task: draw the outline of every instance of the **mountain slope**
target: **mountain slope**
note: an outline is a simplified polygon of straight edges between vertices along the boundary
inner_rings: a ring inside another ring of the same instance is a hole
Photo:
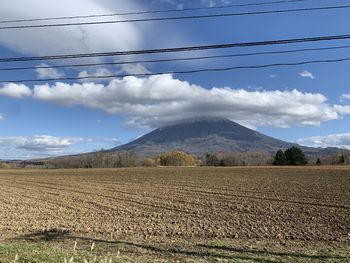
[[[236,153],[251,152],[273,153],[280,149],[288,148],[296,144],[290,143],[267,136],[226,119],[220,118],[197,118],[184,120],[178,122],[155,130],[127,144],[112,149],[112,151],[118,151],[125,150],[133,152],[143,156],[154,156],[166,151],[181,150],[198,156],[202,156],[208,152]],[[319,150],[312,148],[302,147],[311,153]]]

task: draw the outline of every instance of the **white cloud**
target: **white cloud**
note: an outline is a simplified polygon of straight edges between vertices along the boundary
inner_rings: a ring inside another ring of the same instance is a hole
[[[5,118],[3,113],[0,113],[0,121],[3,121]]]
[[[37,135],[33,136],[0,137],[0,150],[1,154],[0,158],[27,158],[40,156],[41,157],[63,154],[67,150],[73,145],[83,140],[82,138],[66,137],[59,137],[44,135]]]
[[[184,8],[184,4],[179,2],[182,2],[178,0],[154,0],[151,2],[156,3],[165,3],[173,6],[177,8],[178,9],[182,9]]]
[[[33,98],[40,100],[68,106],[79,105],[95,109],[99,109],[111,114],[117,114],[127,117],[128,123],[141,126],[156,127],[178,119],[197,116],[216,116],[225,117],[249,126],[265,126],[288,127],[292,125],[318,125],[322,122],[339,119],[346,114],[350,114],[350,106],[336,105],[332,106],[327,103],[327,99],[324,95],[316,93],[305,93],[297,90],[289,91],[268,91],[264,90],[252,91],[227,87],[215,87],[208,89],[178,79],[174,79],[172,75],[166,74],[145,78],[128,77],[121,79],[114,79],[107,85],[92,83],[73,84],[59,83],[52,85],[35,85]]]
[[[214,7],[220,5],[225,5],[232,4],[232,1],[230,0],[206,0],[196,1],[178,0],[154,0],[151,2],[156,3],[166,3],[171,5],[179,9],[190,7],[198,7],[198,4],[203,7]]]
[[[278,77],[278,75],[276,74],[270,74],[269,77],[273,79]]]
[[[340,97],[342,101],[345,100],[350,100],[350,94],[344,94]]]
[[[94,71],[83,71],[79,72],[78,77],[79,78],[95,77],[98,76],[109,76],[113,75],[113,72],[106,68],[99,68]],[[87,79],[82,79],[79,81],[84,82],[88,82],[92,80]]]
[[[4,84],[0,89],[0,96],[5,96],[17,99],[21,99],[25,97],[28,97],[32,95],[32,92],[30,88],[23,84],[7,83],[8,84]]]
[[[304,78],[316,79],[315,78],[315,76],[313,75],[314,74],[306,70],[302,71],[304,72],[299,73],[300,76]]]
[[[36,70],[38,78],[40,79],[53,78],[59,78],[64,77],[64,75],[63,73],[58,71],[57,69],[53,68],[49,68],[48,69],[49,65],[43,63],[39,65]],[[44,68],[39,68],[41,67],[46,67]]]
[[[140,64],[126,64],[121,66],[119,72],[118,70],[117,74],[148,74],[152,72],[147,69],[147,68]]]
[[[0,33],[0,44],[18,52],[26,54],[36,54],[41,55],[71,53],[82,53],[82,50],[86,53],[90,52],[137,49],[142,43],[142,33],[137,24],[126,23],[115,25],[115,24],[99,26],[82,26],[26,29],[20,31],[16,30],[5,30]],[[61,0],[58,5],[57,0],[33,0],[29,1],[21,0],[12,0],[1,3],[0,16],[2,20],[27,19],[38,17],[49,17],[70,16],[80,14],[86,15],[93,14],[100,14],[115,13],[116,10],[143,10],[135,1],[88,0]],[[118,20],[123,20],[123,17],[118,17]],[[73,22],[79,22],[83,20],[76,20]],[[67,19],[59,22],[67,22]]]
[[[70,137],[61,137],[45,135],[36,135],[34,136],[0,137],[0,147],[1,159],[25,159],[45,157],[55,156],[93,151],[94,150],[104,148],[111,148],[120,144],[119,140],[114,138],[94,137],[90,138]]]
[[[92,78],[97,77],[103,76],[106,77],[115,75],[128,74],[146,74],[151,73],[147,68],[140,64],[124,64],[126,65],[122,65],[114,72],[107,68],[100,68],[93,70],[88,70],[90,71],[85,70],[80,72],[79,71],[78,78],[84,78],[79,81],[85,83],[90,82],[93,80],[96,82],[99,79],[94,79]],[[100,79],[100,82],[105,81],[107,80],[105,79]]]
[[[341,114],[345,115],[350,114],[350,105],[334,105],[334,108]]]
[[[64,137],[57,137],[45,135],[39,135],[39,136],[16,138],[18,144],[17,148],[26,150],[30,151],[47,152],[53,152],[60,151],[69,147],[74,144],[82,141],[83,139],[82,138]]]
[[[297,140],[297,144],[298,143],[302,145],[313,147],[320,147],[324,148],[329,147],[334,147],[350,149],[350,133],[344,133],[342,134],[335,134],[324,136],[316,136]]]

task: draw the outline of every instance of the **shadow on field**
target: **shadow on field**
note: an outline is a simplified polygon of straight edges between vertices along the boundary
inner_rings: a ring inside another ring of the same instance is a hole
[[[270,256],[291,257],[297,258],[316,259],[320,260],[333,259],[347,259],[347,257],[332,255],[313,255],[297,253],[277,252],[270,251],[266,250],[258,250],[248,249],[236,248],[225,246],[216,246],[201,244],[197,245],[197,246],[208,249],[215,250],[230,251],[228,252],[243,253],[254,254]]]
[[[137,248],[146,250],[160,255],[166,257],[183,256],[199,258],[211,258],[248,260],[260,263],[275,263],[280,262],[275,257],[282,257],[302,258],[312,260],[325,260],[329,259],[332,260],[347,259],[348,257],[327,255],[311,255],[298,253],[276,252],[264,250],[256,250],[223,246],[217,246],[201,244],[196,245],[196,249],[192,250],[186,250],[181,248],[163,247],[152,245],[135,243],[126,241],[116,240],[107,240],[71,235],[69,231],[54,229],[37,232],[30,234],[20,236],[11,241],[22,240],[35,242],[50,241],[70,241],[70,240],[94,243],[102,245],[109,245],[108,250],[113,246],[125,246],[131,248]],[[272,257],[272,259],[265,259],[268,257]],[[129,251],[128,253],[133,253]]]
[[[49,230],[36,232],[20,236],[14,239],[15,240],[37,241],[53,241],[57,240],[68,239],[70,238],[69,235],[70,232],[67,230],[51,229]]]

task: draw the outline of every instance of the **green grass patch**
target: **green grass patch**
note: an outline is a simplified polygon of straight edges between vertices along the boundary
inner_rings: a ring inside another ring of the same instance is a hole
[[[225,243],[223,241],[219,240],[215,240],[211,242],[210,243],[209,245],[213,247],[224,247],[225,245]]]
[[[71,263],[109,263],[111,262],[116,263],[133,262],[126,257],[123,257],[116,254],[104,255],[99,255],[94,252],[88,251],[66,251],[43,244],[21,243],[8,243],[10,244],[0,245],[0,263],[45,263],[66,263],[64,262]]]
[[[290,251],[273,248],[258,248],[238,247],[233,245],[228,241],[215,240],[206,245],[204,244],[196,248],[183,248],[173,251],[164,249],[164,252],[157,253],[147,250],[133,250],[129,247],[105,247],[98,244],[91,252],[91,247],[85,245],[80,247],[75,251],[74,247],[67,247],[67,244],[38,242],[39,243],[27,242],[21,242],[2,244],[0,246],[0,263],[94,263],[126,263],[133,262],[137,263],[156,262],[160,263],[171,262],[184,262],[188,263],[199,262],[227,262],[244,263],[248,262],[267,263],[307,263],[311,262],[334,263],[345,263],[350,262],[349,253],[347,248],[331,250],[319,248],[310,250],[306,248],[302,251]]]
[[[65,254],[46,247],[40,244],[28,244],[13,243],[9,244],[0,246],[0,262],[18,262],[29,263],[50,262],[63,262],[66,255]]]

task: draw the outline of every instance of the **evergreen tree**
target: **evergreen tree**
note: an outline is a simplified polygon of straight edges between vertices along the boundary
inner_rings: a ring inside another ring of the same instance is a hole
[[[285,154],[282,150],[278,150],[274,158],[274,163],[272,164],[277,165],[287,165],[288,162],[287,161]]]
[[[345,158],[343,154],[340,156],[339,164],[340,163],[341,165],[345,164]]]
[[[319,157],[316,162],[316,165],[321,165],[321,161]]]
[[[285,151],[285,156],[289,165],[306,165],[307,163],[307,161],[305,155],[301,149],[297,147],[293,146]]]
[[[222,159],[221,158],[219,165],[219,166],[223,166],[222,167],[226,166],[225,163],[226,162]]]

